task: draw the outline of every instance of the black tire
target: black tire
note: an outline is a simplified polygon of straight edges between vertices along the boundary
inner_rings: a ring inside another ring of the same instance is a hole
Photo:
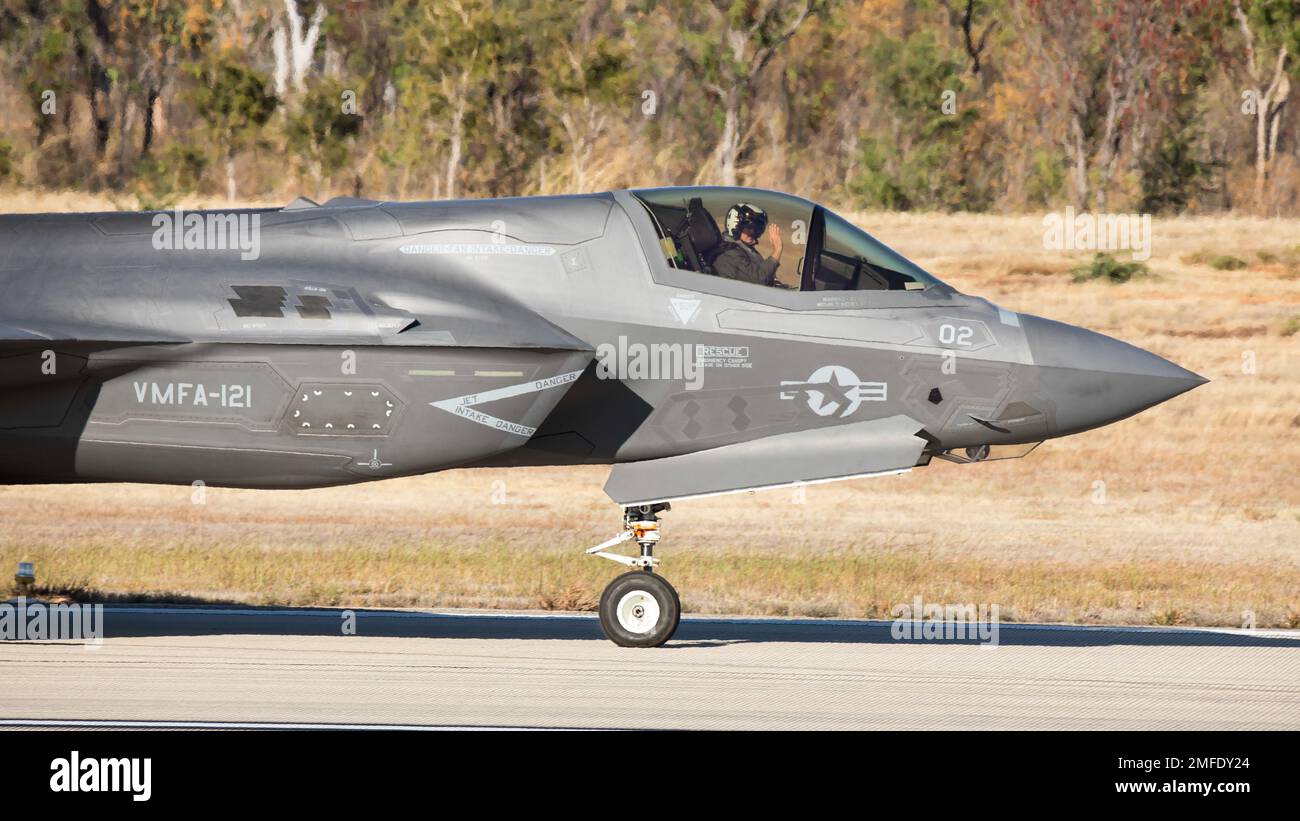
[[[636,570],[617,577],[607,586],[602,594],[599,607],[600,622],[605,635],[616,644],[626,647],[652,647],[661,645],[670,639],[679,625],[681,610],[680,599],[675,589],[663,578],[651,572]],[[654,617],[653,621],[647,622],[648,617]]]

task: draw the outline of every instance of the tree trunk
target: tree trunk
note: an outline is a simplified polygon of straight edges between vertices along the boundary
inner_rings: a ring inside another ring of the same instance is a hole
[[[448,199],[455,199],[457,192],[457,175],[461,161],[464,121],[466,106],[465,96],[461,93],[456,100],[454,110],[449,154],[446,171],[446,195]]]
[[[128,98],[125,103],[124,108],[119,120],[119,142],[117,148],[117,180],[124,179],[127,175],[130,162],[130,143],[129,136],[138,113],[137,105],[134,98]]]
[[[109,91],[109,85],[106,75],[96,66],[92,87],[89,97],[92,118],[94,125],[96,154],[100,159],[105,155],[110,134],[110,116],[104,111]]]
[[[575,189],[574,193],[586,193],[585,164],[583,158],[583,148],[577,140],[572,143],[572,161],[574,172],[574,181]]]
[[[1267,175],[1267,125],[1268,115],[1266,102],[1262,101],[1257,104],[1256,120],[1255,188],[1254,193],[1256,211],[1262,213],[1264,206],[1264,197]]]
[[[235,159],[233,155],[228,155],[225,164],[227,180],[227,199],[229,204],[233,204],[236,200],[237,196],[237,189]]]
[[[569,143],[573,178],[574,193],[585,193],[586,178],[585,173],[585,150],[584,141],[576,120],[572,112],[565,112],[559,117]]]
[[[1074,185],[1073,200],[1076,211],[1080,212],[1087,211],[1090,194],[1088,188],[1088,159],[1086,146],[1083,134],[1083,128],[1080,116],[1076,112],[1071,121],[1071,135],[1066,145],[1068,157],[1072,165],[1072,173]]]
[[[158,88],[153,87],[148,90],[144,115],[143,132],[141,153],[146,156],[150,151],[155,133],[155,110],[159,100],[160,93]]]
[[[739,113],[740,97],[738,89],[733,86],[726,94],[723,131],[718,144],[718,160],[719,184],[727,186],[737,186],[737,172],[736,168],[740,137]]]

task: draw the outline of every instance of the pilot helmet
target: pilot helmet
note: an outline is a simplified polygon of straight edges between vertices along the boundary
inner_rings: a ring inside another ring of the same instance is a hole
[[[748,203],[738,203],[730,208],[727,212],[725,222],[727,235],[733,239],[739,240],[742,233],[747,233],[756,240],[762,236],[768,224],[768,217],[762,209]]]

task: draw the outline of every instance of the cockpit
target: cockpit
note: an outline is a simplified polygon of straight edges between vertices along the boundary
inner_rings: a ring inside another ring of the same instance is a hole
[[[755,189],[723,187],[673,187],[635,190],[631,192],[646,209],[654,223],[665,260],[672,268],[795,291],[920,291],[942,282],[842,217],[815,203],[784,193]]]

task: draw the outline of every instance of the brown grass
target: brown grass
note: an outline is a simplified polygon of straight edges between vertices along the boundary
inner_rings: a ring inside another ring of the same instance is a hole
[[[803,505],[788,491],[684,502],[664,517],[663,568],[692,612],[877,618],[918,595],[931,602],[998,603],[1004,619],[1237,626],[1251,610],[1260,626],[1300,626],[1300,336],[1289,332],[1300,304],[1300,279],[1274,261],[1290,253],[1282,238],[1300,236],[1300,221],[1218,217],[1156,220],[1150,277],[1121,285],[1071,282],[1068,270],[1092,255],[1043,251],[1041,219],[1033,216],[870,214],[856,221],[963,290],[1008,307],[1083,325],[1146,347],[1212,379],[1212,383],[1122,423],[1043,445],[1026,459],[959,467],[941,462],[901,477],[808,487]],[[90,595],[177,597],[269,604],[589,609],[617,567],[581,552],[618,530],[617,510],[601,492],[605,468],[462,471],[337,489],[274,492],[209,489],[205,506],[191,504],[189,488],[120,485],[0,488],[0,569],[35,560],[40,584]],[[1201,248],[1249,262],[1242,270],[1217,270],[1198,261]],[[505,482],[507,504],[492,504],[497,480]],[[1104,504],[1095,503],[1097,482],[1105,483]]]

